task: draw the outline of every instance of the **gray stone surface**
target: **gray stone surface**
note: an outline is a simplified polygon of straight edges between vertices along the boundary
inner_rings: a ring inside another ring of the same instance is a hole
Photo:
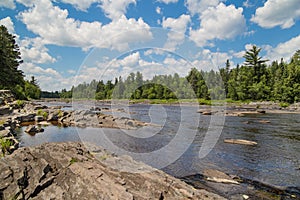
[[[110,167],[108,163],[103,162],[95,156],[92,152],[88,152],[81,143],[48,143],[38,147],[32,148],[20,148],[11,155],[7,156],[0,161],[0,199],[84,199],[131,199],[206,199],[225,199],[215,194],[203,190],[196,190],[193,187],[158,170],[146,173],[138,173],[122,172]],[[118,159],[105,151],[107,157],[111,159]],[[134,161],[128,159],[122,163],[130,163],[134,167]],[[98,150],[97,152],[103,153],[105,150]]]

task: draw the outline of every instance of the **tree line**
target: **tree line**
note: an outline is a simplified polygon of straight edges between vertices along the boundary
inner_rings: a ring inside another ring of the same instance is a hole
[[[168,75],[156,75],[150,80],[144,80],[141,72],[131,73],[125,80],[120,76],[113,81],[109,80],[105,84],[103,80],[98,81],[94,80],[89,83],[82,83],[68,91],[64,89],[59,95],[64,98],[78,98],[107,99],[115,98],[118,99],[180,99],[199,98],[208,100],[229,98],[233,100],[270,101],[276,101],[292,103],[300,101],[300,50],[296,51],[289,63],[282,61],[274,61],[267,65],[267,60],[261,59],[260,54],[261,48],[254,46],[244,54],[245,61],[242,66],[237,65],[235,68],[231,68],[229,59],[226,61],[225,66],[217,71],[212,70],[208,71],[202,71],[192,67],[187,76],[181,78],[178,74]]]
[[[18,67],[23,62],[20,55],[20,51],[13,35],[8,32],[6,27],[2,25],[0,27],[0,89],[8,89],[12,91],[18,99],[25,99],[30,98],[37,99],[41,97],[54,98],[72,98],[109,99],[113,98],[122,99],[182,99],[199,98],[208,100],[229,98],[233,100],[247,100],[258,101],[262,100],[286,102],[291,103],[300,101],[300,50],[296,51],[288,63],[283,60],[270,62],[272,64],[267,64],[267,60],[263,59],[260,55],[261,48],[254,46],[245,53],[244,57],[245,61],[243,65],[231,68],[229,59],[227,60],[224,67],[218,70],[202,71],[192,67],[187,76],[181,77],[176,73],[172,75],[157,75],[149,80],[144,80],[142,73],[138,72],[134,73],[130,73],[128,77],[116,77],[113,81],[93,80],[89,83],[83,83],[72,87],[72,89],[53,92],[41,91],[37,81],[33,76],[30,80],[25,80],[23,72]]]
[[[5,89],[10,90],[13,92],[17,99],[27,99],[29,98],[36,99],[40,98],[41,92],[36,79],[32,75],[31,80],[25,80],[24,75],[22,71],[18,69],[19,65],[23,62],[20,55],[20,51],[18,46],[15,40],[15,36],[9,33],[5,26],[1,25],[0,28],[0,89]]]

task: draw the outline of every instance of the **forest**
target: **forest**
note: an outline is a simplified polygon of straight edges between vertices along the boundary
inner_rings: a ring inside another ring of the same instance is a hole
[[[268,60],[264,60],[260,55],[261,48],[252,45],[252,48],[245,53],[244,57],[245,61],[243,65],[231,68],[229,59],[225,62],[225,66],[216,71],[202,71],[192,67],[186,77],[181,77],[177,74],[169,75],[159,75],[155,76],[150,80],[144,80],[142,73],[138,72],[130,74],[124,81],[122,77],[116,77],[114,81],[110,80],[105,83],[103,80],[98,81],[94,80],[89,83],[84,83],[80,84],[68,91],[64,89],[59,95],[63,98],[72,98],[108,99],[185,99],[196,98],[210,100],[227,99],[246,101],[246,100],[255,101],[275,101],[292,103],[300,101],[300,50],[296,51],[288,63],[283,60],[270,62],[271,64],[266,64]]]

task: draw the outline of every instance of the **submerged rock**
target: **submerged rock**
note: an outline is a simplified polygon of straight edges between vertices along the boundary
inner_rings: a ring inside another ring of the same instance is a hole
[[[196,190],[191,186],[159,170],[143,173],[122,172],[116,169],[112,169],[109,163],[105,163],[100,160],[95,158],[81,143],[48,143],[41,146],[21,148],[11,155],[6,156],[4,159],[0,160],[0,190],[1,199],[88,199],[163,199],[225,199],[218,195],[202,190]],[[106,156],[115,159],[123,159],[110,154]],[[136,162],[127,160],[123,162],[131,162],[134,168]],[[104,150],[98,150],[98,152],[104,152]]]

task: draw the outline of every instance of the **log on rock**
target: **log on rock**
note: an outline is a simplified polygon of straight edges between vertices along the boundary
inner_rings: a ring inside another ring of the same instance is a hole
[[[225,143],[236,144],[248,145],[252,146],[257,145],[257,142],[253,141],[246,140],[242,139],[225,139],[224,141]]]
[[[235,180],[228,175],[223,172],[217,170],[211,169],[207,169],[205,170],[204,171],[204,176],[205,176],[207,181],[210,181],[218,183],[233,184],[239,184],[239,182]]]

